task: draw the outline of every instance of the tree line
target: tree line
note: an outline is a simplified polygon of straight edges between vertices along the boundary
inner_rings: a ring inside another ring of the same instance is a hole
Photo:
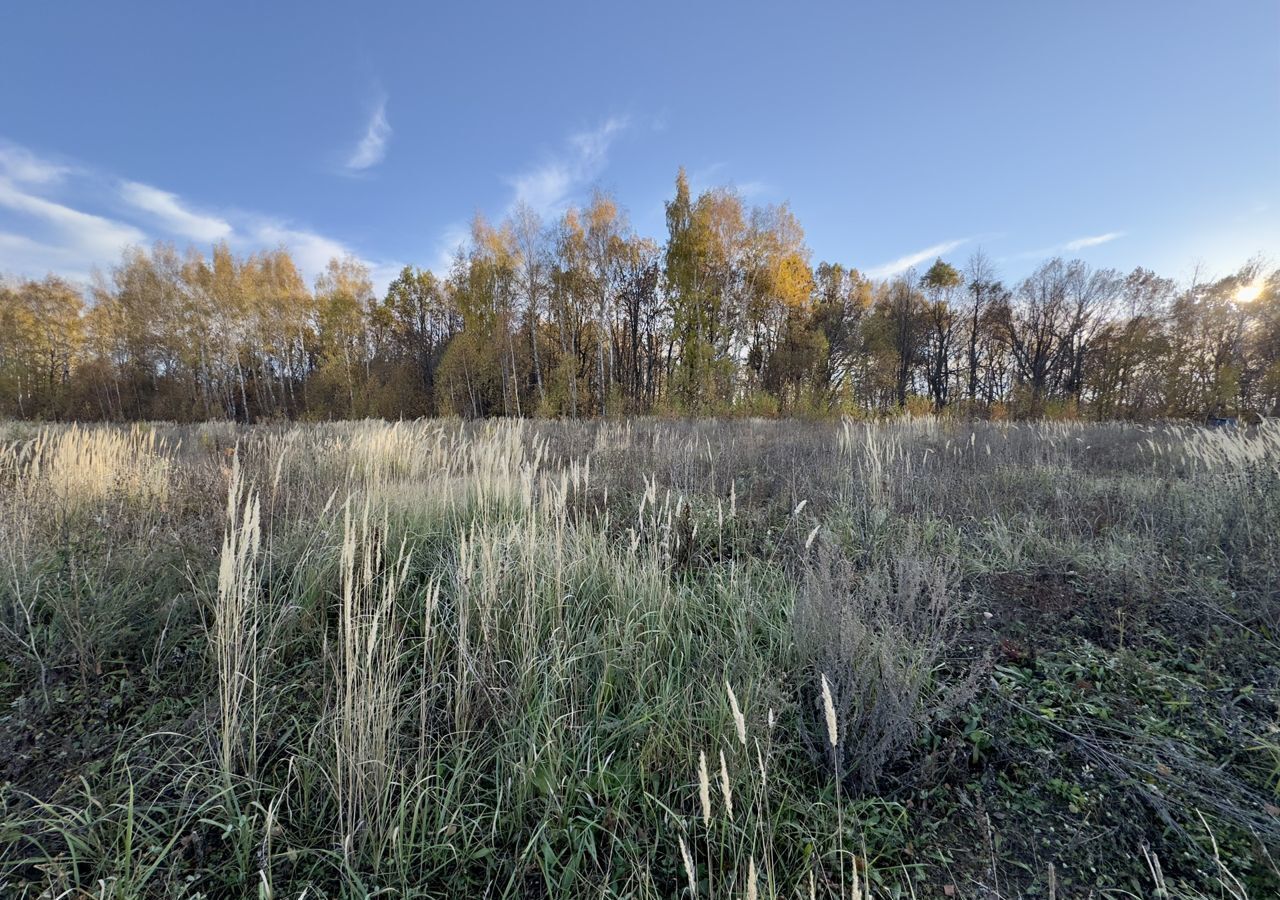
[[[1055,257],[1009,285],[984,253],[877,281],[840,263],[811,263],[801,226],[787,206],[750,206],[730,187],[693,195],[682,170],[666,210],[666,244],[635,234],[617,201],[603,192],[547,224],[525,206],[495,226],[478,215],[446,275],[406,266],[379,298],[367,268],[355,258],[334,259],[310,287],[284,247],[239,258],[224,244],[207,255],[166,244],[125,250],[119,263],[84,290],[58,277],[0,283],[0,415],[33,419],[277,420],[436,415],[581,416],[640,414],[836,415],[908,410],[1006,417],[1156,418],[1251,412],[1280,415],[1280,272],[1252,261],[1231,277],[1180,284],[1141,268],[1125,274]]]

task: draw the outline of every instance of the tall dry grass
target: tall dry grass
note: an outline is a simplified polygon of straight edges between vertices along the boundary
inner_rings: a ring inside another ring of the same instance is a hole
[[[233,463],[227,494],[226,523],[208,638],[216,669],[220,720],[219,737],[219,762],[223,772],[229,775],[239,767],[252,776],[256,770],[258,735],[261,721],[260,690],[265,674],[263,660],[264,617],[258,561],[261,548],[261,524],[260,501],[257,492],[244,482],[237,457]]]
[[[348,895],[887,897],[936,894],[939,869],[904,851],[910,797],[936,803],[929,774],[991,670],[971,643],[993,576],[1085,572],[1113,598],[1161,598],[1159,611],[1265,639],[1273,629],[1280,446],[1273,428],[1227,434],[1165,426],[1022,426],[918,420],[833,427],[771,423],[350,423],[282,428],[50,429],[0,443],[0,533],[5,659],[54,697],[62,687],[59,636],[74,633],[71,588],[87,571],[109,583],[124,556],[148,560],[149,570],[128,576],[153,615],[140,653],[94,631],[105,673],[146,669],[157,689],[125,713],[133,746],[51,800],[0,789],[9,828],[0,825],[0,892],[113,891],[119,896]],[[1157,879],[1172,896],[1232,883],[1208,858],[1166,834],[1158,859],[1197,859]],[[203,606],[204,628],[184,632],[177,593]],[[999,875],[1039,888],[1045,876],[997,859]],[[74,524],[101,540],[87,548],[75,543]],[[176,734],[206,721],[209,727],[189,744]],[[181,684],[190,697],[163,697],[168,684]]]
[[[406,682],[398,595],[411,561],[403,543],[388,547],[385,519],[380,523],[368,500],[353,510],[352,499],[344,505],[340,570],[341,590],[336,646],[333,652],[334,779],[344,852],[350,856],[360,844],[381,845],[389,828],[393,786],[401,764],[395,731]]]

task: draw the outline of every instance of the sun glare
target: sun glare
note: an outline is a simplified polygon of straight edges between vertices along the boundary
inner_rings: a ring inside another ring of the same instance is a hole
[[[1249,282],[1243,285],[1237,289],[1234,298],[1237,303],[1246,304],[1255,301],[1262,294],[1264,286],[1263,277],[1259,275]]]

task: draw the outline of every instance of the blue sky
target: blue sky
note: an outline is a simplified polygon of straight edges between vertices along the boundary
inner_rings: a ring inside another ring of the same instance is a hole
[[[735,183],[751,203],[791,202],[814,256],[883,275],[939,254],[959,262],[980,245],[1011,280],[1058,252],[1126,270],[1140,264],[1185,279],[1196,264],[1222,275],[1257,253],[1280,254],[1280,4],[1277,0],[1050,2],[705,3],[341,4],[316,3],[24,3],[7,5],[0,56],[0,272],[35,276],[51,270],[79,278],[116,260],[123,244],[164,239],[205,248],[223,238],[240,252],[287,243],[310,275],[333,253],[352,252],[372,265],[381,283],[402,263],[440,266],[477,210],[497,220],[521,197],[551,216],[599,186],[614,192],[641,233],[663,237],[662,205],[682,164],[697,187]]]

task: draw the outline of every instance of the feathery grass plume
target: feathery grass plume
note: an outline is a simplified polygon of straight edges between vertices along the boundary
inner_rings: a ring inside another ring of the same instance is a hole
[[[212,623],[208,636],[218,677],[218,693],[220,716],[220,737],[219,760],[223,773],[229,775],[237,763],[243,763],[246,771],[252,773],[256,765],[256,740],[258,717],[260,604],[257,565],[261,539],[259,500],[256,491],[247,487],[242,479],[237,453],[233,460],[226,507],[226,529],[224,533]],[[247,710],[249,741],[247,748],[241,746]]]
[[[835,767],[835,780],[837,823],[837,839],[839,848],[840,870],[840,892],[843,897],[844,885],[844,846],[843,805],[841,794],[840,760],[837,752],[838,738],[837,720],[830,686],[825,673],[820,673],[821,689],[828,741],[832,749],[833,763]],[[854,895],[855,900],[862,900],[855,888]]]
[[[421,653],[417,702],[419,709],[419,740],[418,755],[419,759],[427,759],[430,732],[429,724],[430,708],[430,693],[437,680],[439,669],[439,665],[432,652],[435,625],[434,618],[440,597],[441,581],[439,576],[432,576],[423,595],[423,606],[421,622]]]
[[[757,872],[753,855],[749,860],[749,863],[746,896],[747,900],[758,900],[758,895]]]
[[[348,853],[371,846],[376,856],[391,824],[391,793],[399,763],[393,732],[402,691],[400,667],[400,625],[396,599],[407,574],[410,558],[403,544],[394,558],[388,559],[384,542],[388,523],[374,521],[367,497],[360,513],[352,514],[353,497],[344,506],[340,568],[341,594],[337,651],[333,665],[335,707],[334,712],[335,784],[344,843]]]
[[[169,497],[171,468],[170,449],[153,428],[137,425],[125,429],[112,427],[86,427],[74,425],[69,428],[45,428],[38,433],[30,446],[24,478],[27,487],[36,491],[29,500],[46,505],[48,515],[60,523],[111,498],[158,509]]]
[[[732,790],[730,782],[726,760],[723,750],[721,750],[719,755],[720,763],[720,776],[722,793],[725,807],[728,818],[732,821],[734,818],[734,812]]]
[[[838,731],[836,714],[831,690],[826,674],[821,673],[821,688],[823,705],[828,741],[834,751],[838,743]]]
[[[806,550],[810,549],[820,530],[821,526],[816,524],[807,537],[804,546]]]
[[[735,694],[727,679],[725,685],[729,700],[732,714],[739,743],[744,747],[746,746],[746,738],[745,719]]]
[[[710,783],[705,750],[700,750],[698,775],[699,779],[699,797],[702,817],[704,826],[709,826],[711,816]]]
[[[697,883],[693,861],[690,852],[683,836],[679,836],[678,841],[683,863],[688,881],[690,896],[695,898],[698,896]]]

